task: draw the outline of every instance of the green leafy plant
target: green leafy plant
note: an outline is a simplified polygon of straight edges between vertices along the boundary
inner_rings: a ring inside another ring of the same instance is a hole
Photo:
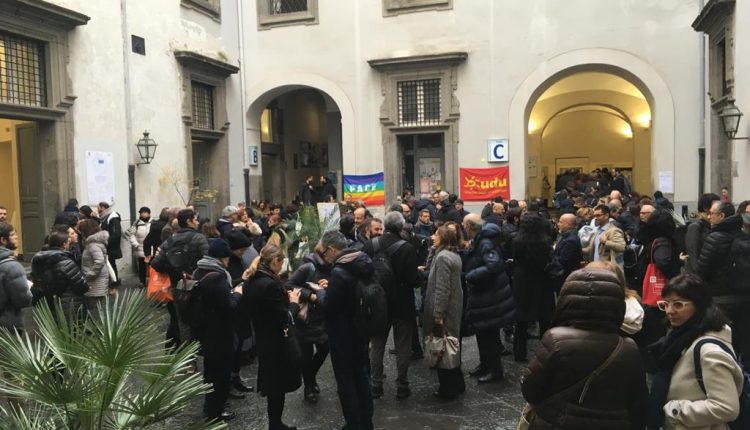
[[[55,313],[43,302],[33,311],[38,330],[36,336],[0,329],[0,392],[10,399],[10,406],[1,408],[0,429],[141,429],[162,426],[164,421],[184,410],[192,399],[209,391],[211,385],[203,384],[200,374],[186,374],[195,359],[198,346],[193,343],[174,351],[165,347],[159,315],[141,292],[125,292],[106,302],[96,317],[76,319],[67,317],[60,302],[55,303]],[[210,429],[223,428],[223,423],[199,423],[193,428]]]

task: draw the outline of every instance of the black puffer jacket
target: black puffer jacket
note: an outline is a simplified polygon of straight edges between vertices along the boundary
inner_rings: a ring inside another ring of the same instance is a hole
[[[299,287],[301,291],[300,304],[307,304],[307,311],[308,315],[306,321],[302,321],[298,318],[296,327],[300,336],[309,342],[319,343],[323,343],[327,341],[327,336],[324,322],[325,316],[319,303],[310,300],[314,292],[307,284],[307,282],[318,283],[321,279],[329,279],[332,268],[330,264],[326,263],[320,255],[316,253],[312,253],[305,256],[303,265],[302,265],[290,275],[286,283],[287,290]]]
[[[686,251],[689,257],[685,265],[686,271],[690,273],[696,273],[697,264],[704,242],[711,230],[710,223],[703,219],[699,219],[687,225],[685,240]]]
[[[511,324],[515,316],[515,308],[512,289],[505,268],[504,260],[496,244],[499,240],[501,233],[500,229],[496,224],[486,223],[479,234],[473,240],[472,246],[464,256],[463,267],[465,275],[467,298],[464,320],[465,321],[464,334],[469,335],[482,331],[503,327]]]
[[[572,273],[562,288],[552,328],[543,335],[540,346],[529,365],[521,384],[524,398],[533,406],[536,417],[529,428],[535,430],[572,430],[591,429],[624,430],[645,429],[643,417],[648,394],[645,373],[637,346],[631,339],[624,339],[623,347],[608,367],[592,381],[582,403],[577,404],[581,392],[571,393],[568,399],[544,402],[545,400],[588,377],[605,361],[614,350],[619,338],[618,329],[623,320],[625,308],[623,289],[614,273],[604,270],[584,269]]]
[[[32,258],[31,267],[31,278],[34,284],[32,290],[36,302],[43,298],[51,302],[54,298],[59,298],[66,302],[76,301],[78,306],[82,304],[81,298],[89,289],[80,268],[75,262],[70,252],[57,248],[49,248],[38,253]]]
[[[742,234],[742,219],[740,215],[733,215],[713,226],[712,230],[708,235],[705,240],[698,259],[696,267],[696,273],[704,279],[709,286],[712,296],[725,296],[732,295],[732,289],[727,285],[728,279],[729,266],[731,263],[730,254],[731,244],[734,239]]]
[[[354,325],[355,303],[355,291],[357,280],[369,278],[374,275],[372,260],[364,252],[350,249],[344,251],[338,256],[333,268],[324,297],[320,298],[325,316],[327,333],[332,336],[349,336],[357,334]]]

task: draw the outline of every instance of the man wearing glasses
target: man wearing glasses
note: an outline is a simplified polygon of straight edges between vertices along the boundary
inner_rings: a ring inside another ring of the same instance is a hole
[[[623,231],[610,222],[610,208],[606,205],[602,204],[595,207],[594,214],[595,224],[597,228],[594,239],[590,245],[583,249],[584,255],[588,255],[590,261],[611,261],[621,266],[624,264],[623,255],[626,244]]]
[[[734,246],[744,233],[742,232],[743,222],[740,214],[735,214],[735,209],[732,203],[717,201],[712,204],[707,217],[711,225],[711,231],[706,238],[696,265],[696,273],[703,278],[709,288],[714,301],[732,322],[732,342],[735,349],[745,366],[750,365],[750,313],[746,310],[750,303],[750,295],[746,287],[742,287],[742,282],[737,282],[731,279],[737,275],[733,273],[738,258],[750,258],[750,256],[744,256],[736,255],[738,247]],[[743,283],[748,283],[746,278]]]

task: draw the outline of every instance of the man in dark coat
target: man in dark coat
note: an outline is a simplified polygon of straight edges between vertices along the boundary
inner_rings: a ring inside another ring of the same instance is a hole
[[[298,196],[303,205],[308,206],[314,205],[317,201],[313,184],[313,175],[307,177],[304,183],[301,188]]]
[[[239,211],[237,207],[229,205],[223,208],[222,213],[222,217],[216,222],[216,226],[219,231],[224,238],[227,233],[234,229],[234,223],[239,222]]]
[[[34,283],[32,290],[36,300],[46,299],[54,313],[55,305],[55,300],[60,299],[66,318],[70,323],[72,317],[84,315],[77,312],[84,306],[83,296],[88,290],[88,286],[79,266],[77,265],[68,249],[70,245],[70,238],[67,232],[54,231],[49,235],[47,246],[32,258],[31,267],[31,278]]]
[[[741,357],[744,367],[750,366],[750,313],[746,310],[750,302],[750,294],[738,292],[736,285],[729,285],[729,276],[733,259],[732,250],[732,243],[742,235],[743,222],[740,214],[735,214],[734,206],[730,203],[723,203],[717,200],[711,207],[709,214],[709,220],[712,226],[711,231],[706,238],[697,261],[696,272],[706,281],[714,301],[729,318],[732,322],[732,342],[737,355]]]
[[[337,385],[337,391],[346,423],[346,428],[355,429],[372,429],[373,403],[371,389],[367,336],[357,331],[354,326],[355,304],[355,287],[358,279],[373,277],[374,271],[371,259],[363,252],[346,249],[347,239],[338,231],[328,231],[320,238],[320,243],[324,250],[323,258],[334,265],[324,293],[319,295],[318,299],[325,313],[326,330],[328,334],[331,361]]]
[[[337,193],[336,188],[333,183],[331,178],[326,176],[320,176],[320,190],[318,196],[321,202],[328,202],[327,198],[332,197],[335,203],[337,197]]]
[[[230,387],[231,370],[235,352],[234,341],[234,319],[242,294],[242,286],[232,288],[231,277],[226,269],[232,252],[228,244],[222,239],[214,240],[208,250],[208,255],[199,260],[193,278],[200,281],[192,294],[200,296],[200,300],[192,300],[195,308],[190,311],[200,313],[201,325],[193,327],[193,333],[200,343],[204,359],[204,381],[212,386],[213,390],[205,395],[204,410],[206,418],[228,420],[234,418],[235,412],[225,409]]]
[[[384,286],[388,296],[388,312],[389,322],[393,329],[397,361],[397,398],[403,400],[411,395],[408,379],[408,370],[412,353],[412,338],[415,324],[416,310],[414,296],[414,289],[420,286],[416,249],[400,237],[405,221],[400,212],[390,212],[383,219],[385,233],[380,237],[366,242],[362,251],[372,258],[379,252],[384,252],[390,263],[396,285]],[[383,393],[383,360],[388,332],[371,338],[370,351],[370,364],[372,368],[372,382],[373,398],[380,398]],[[390,248],[396,243],[401,243],[394,248]]]
[[[469,214],[464,219],[464,226],[471,243],[463,257],[463,268],[465,275],[467,296],[466,311],[464,317],[467,334],[476,334],[480,358],[480,366],[469,373],[473,376],[477,376],[480,383],[503,379],[503,368],[500,360],[502,348],[498,330],[512,323],[515,312],[513,294],[505,268],[504,260],[500,253],[498,246],[502,230],[497,225],[483,222],[478,214]]]
[[[101,223],[101,229],[109,232],[109,237],[107,247],[107,254],[108,260],[113,270],[117,280],[111,284],[111,288],[115,288],[119,287],[120,283],[116,261],[123,256],[120,244],[122,236],[121,218],[119,214],[113,210],[107,202],[100,202],[98,205],[98,210]]]
[[[18,236],[13,226],[7,223],[0,222],[0,327],[23,330],[23,323],[21,309],[30,306],[32,302],[32,296],[24,267],[13,257],[18,245]]]
[[[711,230],[711,224],[709,221],[709,214],[711,207],[715,201],[719,201],[720,197],[714,193],[706,193],[701,196],[698,201],[698,216],[696,220],[688,224],[685,237],[686,255],[685,268],[687,272],[692,273],[696,272],[697,263],[704,243]]]
[[[574,271],[578,269],[582,260],[582,249],[581,242],[577,234],[576,221],[575,215],[571,214],[564,214],[560,217],[557,225],[560,233],[555,246],[555,254],[559,262],[563,268],[563,274],[560,280],[562,282]],[[557,289],[562,285],[561,282]]]

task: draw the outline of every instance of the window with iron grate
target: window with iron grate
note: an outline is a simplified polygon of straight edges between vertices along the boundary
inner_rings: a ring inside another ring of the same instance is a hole
[[[42,107],[47,105],[44,51],[45,47],[43,43],[28,39],[18,37],[4,33],[0,33],[0,102]]]
[[[196,82],[192,82],[192,114],[193,120],[192,127],[194,128],[212,130],[214,129],[214,114],[213,97],[214,89],[212,86]]]
[[[304,12],[308,10],[308,4],[307,0],[268,0],[270,3],[270,9],[271,15],[276,15],[299,12]]]
[[[397,83],[398,91],[398,104],[399,126],[419,126],[438,125],[440,122],[441,111],[440,94],[440,79],[428,79],[426,80],[402,81]]]

